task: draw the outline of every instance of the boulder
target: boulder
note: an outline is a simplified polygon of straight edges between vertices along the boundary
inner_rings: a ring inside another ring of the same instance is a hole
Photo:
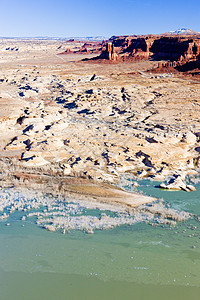
[[[188,133],[183,134],[181,141],[182,142],[189,144],[195,144],[197,140],[196,135],[191,132],[186,132]]]
[[[196,191],[195,187],[191,185],[187,185],[183,180],[180,175],[174,175],[169,181],[167,181],[166,185],[165,183],[161,183],[159,186],[160,188],[174,190],[183,190],[187,192],[194,191]]]

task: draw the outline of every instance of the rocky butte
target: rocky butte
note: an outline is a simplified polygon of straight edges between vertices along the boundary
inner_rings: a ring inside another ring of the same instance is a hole
[[[159,62],[158,65],[158,70],[163,68],[170,71],[174,70],[183,71],[188,71],[200,68],[200,34],[189,31],[186,35],[186,33],[177,34],[167,33],[163,35],[130,36],[115,36],[111,37],[109,41],[105,45],[102,49],[101,53],[96,59],[108,60],[113,62],[122,61],[138,61],[151,59],[157,61],[167,60],[167,63]]]

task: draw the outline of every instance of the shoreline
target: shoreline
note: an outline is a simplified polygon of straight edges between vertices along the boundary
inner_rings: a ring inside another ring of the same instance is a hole
[[[140,195],[136,193],[128,192],[110,183],[101,183],[90,180],[86,178],[68,177],[54,176],[45,175],[41,173],[29,173],[9,172],[8,176],[1,178],[0,184],[1,188],[7,188],[11,187],[16,188],[29,188],[32,190],[37,190],[54,195],[61,195],[65,197],[70,197],[77,199],[86,200],[96,202],[111,204],[120,205],[124,206],[128,208],[134,208],[139,206],[143,204],[150,203],[157,200],[156,198],[148,196]]]
[[[58,231],[64,234],[72,230],[79,230],[91,234],[98,230],[104,230],[123,225],[131,225],[143,222],[155,226],[163,225],[174,226],[179,222],[194,218],[194,215],[187,212],[170,208],[164,201],[157,198],[145,196],[138,194],[126,192],[116,187],[108,185],[83,184],[69,185],[67,189],[63,192],[62,190],[58,191],[47,188],[34,186],[34,189],[23,185],[16,187],[0,188],[0,221],[5,223],[6,226],[10,226],[10,216],[16,212],[20,213],[20,220],[25,221],[29,218],[35,217],[34,222],[40,227],[53,232]]]

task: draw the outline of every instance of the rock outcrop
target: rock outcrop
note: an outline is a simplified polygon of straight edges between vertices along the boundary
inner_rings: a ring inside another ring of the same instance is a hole
[[[188,192],[192,191],[196,191],[195,187],[193,185],[187,184],[185,183],[183,177],[182,179],[181,175],[175,175],[165,184],[166,183],[161,183],[159,187],[165,189],[178,190],[182,190]]]
[[[111,61],[130,60],[146,60],[150,58],[157,61],[164,60],[168,62],[159,62],[157,70],[180,71],[186,71],[190,70],[199,69],[200,65],[200,40],[198,36],[183,36],[170,36],[148,35],[146,36],[133,36],[111,37],[102,49],[101,55],[95,58],[98,59],[102,59]]]
[[[61,54],[72,54],[70,53],[77,54],[91,54],[95,53],[96,54],[100,54],[105,43],[104,41],[100,42],[95,42],[97,41],[91,42],[86,42],[76,41],[70,40],[66,42],[72,44],[71,48],[67,48],[64,52],[58,53]]]
[[[100,58],[105,59],[112,61],[115,61],[120,59],[120,57],[116,52],[114,44],[115,43],[109,42],[106,45],[104,50],[102,50],[102,52],[100,56]]]
[[[171,61],[175,61],[183,59],[187,59],[188,60],[192,59],[196,59],[200,52],[200,43],[199,39],[192,38],[188,37],[162,37],[158,39],[155,39],[152,45],[151,50],[154,55],[156,58],[161,59],[166,59]]]
[[[60,53],[59,54],[59,55],[66,54],[71,54],[72,52],[68,47],[64,52]]]

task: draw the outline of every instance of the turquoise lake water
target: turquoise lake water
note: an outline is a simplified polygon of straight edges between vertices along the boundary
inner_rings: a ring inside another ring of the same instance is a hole
[[[130,226],[126,225],[103,231],[95,231],[95,234],[88,234],[78,231],[72,231],[64,235],[59,232],[50,232],[40,228],[36,224],[34,218],[27,219],[25,223],[21,221],[22,212],[15,212],[5,221],[0,221],[0,300],[33,300],[40,299],[57,300],[70,299],[76,300],[83,299],[89,300],[96,299],[162,299],[200,299],[200,222],[195,218],[177,224],[174,228],[167,225],[152,226],[144,223],[138,223]],[[148,180],[140,181],[137,190],[149,195],[162,198],[173,208],[190,212],[200,217],[200,184],[196,185],[197,191],[189,193],[178,191],[165,191],[155,188],[156,183]],[[11,226],[4,226],[8,221]]]

